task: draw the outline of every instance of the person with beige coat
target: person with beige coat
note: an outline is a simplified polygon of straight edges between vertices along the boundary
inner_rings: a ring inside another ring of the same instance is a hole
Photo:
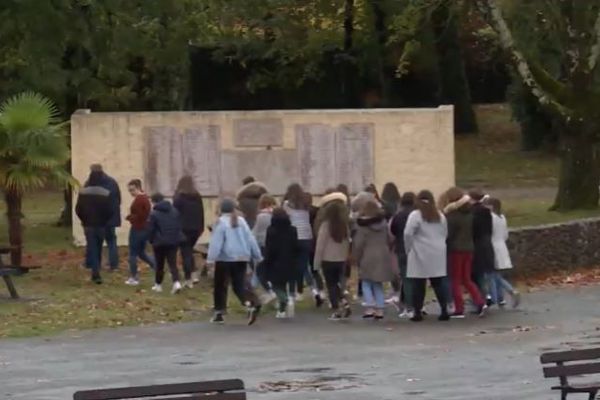
[[[394,257],[390,247],[390,239],[385,218],[383,212],[377,203],[369,200],[364,206],[357,220],[357,229],[353,244],[353,254],[359,269],[359,276],[362,282],[363,297],[367,307],[363,316],[366,319],[373,318],[377,320],[383,319],[385,303],[383,284],[394,280],[394,272],[392,268],[394,264]]]

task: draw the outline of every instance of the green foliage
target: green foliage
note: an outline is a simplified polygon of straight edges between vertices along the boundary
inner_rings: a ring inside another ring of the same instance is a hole
[[[59,122],[59,112],[53,103],[48,99],[38,94],[30,92],[25,92],[10,98],[0,105],[0,188],[17,193],[21,193],[31,190],[41,188],[52,181],[62,184],[75,184],[74,180],[66,171],[64,167],[70,156],[65,130],[65,125]]]

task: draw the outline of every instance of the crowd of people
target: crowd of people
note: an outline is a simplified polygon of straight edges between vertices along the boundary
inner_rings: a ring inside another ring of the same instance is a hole
[[[501,202],[477,190],[467,193],[456,187],[448,189],[436,200],[430,191],[400,193],[395,183],[386,183],[380,196],[373,183],[352,198],[345,184],[328,190],[315,205],[311,194],[295,183],[290,185],[282,201],[278,201],[263,184],[248,176],[235,196],[225,197],[219,202],[216,221],[208,228],[211,232],[205,266],[214,271],[213,288],[214,313],[211,322],[223,324],[227,309],[228,285],[248,312],[248,323],[253,325],[265,304],[276,301],[276,318],[293,318],[296,303],[304,299],[305,286],[309,288],[317,308],[328,302],[332,321],[351,317],[353,297],[362,299],[363,319],[382,320],[386,306],[391,303],[402,317],[419,323],[426,314],[424,307],[428,280],[440,308],[439,321],[465,317],[464,289],[470,294],[474,313],[482,317],[490,306],[505,307],[505,295],[510,295],[513,307],[519,306],[520,296],[502,274],[513,267],[507,246],[508,230]],[[172,282],[172,295],[199,282],[198,268],[195,264],[194,248],[205,227],[203,199],[189,175],[179,180],[172,202],[159,193],[147,196],[139,179],[130,180],[127,188],[133,199],[127,219],[131,225],[129,233],[129,277],[125,284],[139,286],[138,259],[146,263],[154,272],[153,292],[162,292],[165,264],[169,266]],[[84,229],[86,241],[85,266],[91,269],[92,281],[101,285],[100,267],[103,242],[107,241],[110,268],[118,268],[115,228],[120,225],[121,196],[117,182],[105,173],[100,165],[92,165],[89,177],[78,197],[76,211]],[[351,297],[349,284],[353,267],[358,271],[356,295]],[[182,254],[183,284],[178,266],[178,253]],[[393,295],[386,299],[386,287],[389,283]],[[147,242],[152,245],[153,255],[146,253]]]

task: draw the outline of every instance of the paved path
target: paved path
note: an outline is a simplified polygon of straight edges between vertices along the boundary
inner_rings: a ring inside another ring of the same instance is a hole
[[[205,322],[165,326],[68,333],[58,337],[0,341],[0,399],[67,400],[77,389],[242,377],[251,391],[249,398],[270,400],[289,399],[383,399],[542,400],[558,398],[548,389],[553,382],[542,379],[538,356],[544,350],[563,348],[575,344],[594,345],[600,343],[600,308],[600,286],[582,289],[553,290],[526,295],[522,311],[494,312],[484,320],[470,319],[440,324],[432,318],[421,324],[393,321],[379,324],[353,320],[347,323],[329,323],[322,314],[314,312],[299,316],[295,321],[276,321],[269,314],[254,327],[245,327],[241,321],[231,321],[229,325],[213,326]],[[320,379],[344,390],[286,393],[259,393],[258,388],[261,382]]]

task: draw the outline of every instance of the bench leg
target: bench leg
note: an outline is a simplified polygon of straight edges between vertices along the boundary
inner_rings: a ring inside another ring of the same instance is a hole
[[[3,278],[10,294],[11,298],[16,299],[20,298],[19,297],[19,296],[14,285],[10,276],[5,275]]]
[[[597,394],[596,390],[595,392],[590,392],[589,396],[589,400],[595,400],[597,395]]]

